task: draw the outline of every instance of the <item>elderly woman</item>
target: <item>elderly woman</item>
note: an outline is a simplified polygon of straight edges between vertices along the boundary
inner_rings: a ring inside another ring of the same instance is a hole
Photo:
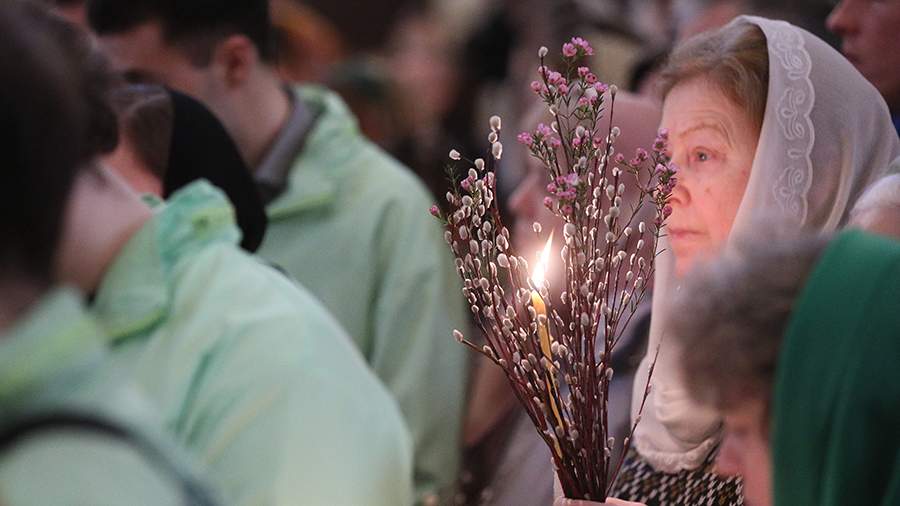
[[[681,171],[671,204],[674,211],[661,246],[655,283],[649,352],[636,376],[632,415],[636,416],[655,349],[661,349],[650,392],[633,441],[633,449],[612,492],[615,497],[654,505],[743,504],[739,478],[722,478],[713,472],[713,461],[721,441],[721,419],[714,410],[695,404],[688,395],[678,371],[678,350],[674,340],[664,338],[672,296],[678,289],[681,277],[697,264],[723,250],[737,238],[753,235],[754,240],[768,241],[781,233],[804,229],[826,231],[845,225],[851,207],[866,187],[886,173],[888,165],[900,151],[886,105],[876,90],[838,53],[814,35],[787,23],[754,17],[740,17],[722,29],[693,38],[675,50],[663,74],[665,87],[662,126],[670,131],[672,154]],[[769,237],[749,233],[749,222],[773,214],[778,217]]]
[[[900,392],[896,363],[900,356],[900,318],[896,288],[900,282],[900,244],[856,231],[843,233],[829,244],[819,237],[769,244],[745,243],[737,255],[730,255],[691,275],[676,301],[671,335],[686,350],[681,361],[689,391],[697,402],[724,412],[726,432],[718,460],[721,470],[743,474],[746,499],[756,506],[844,505],[849,504],[886,505],[900,503],[900,437],[895,429],[900,423]]]

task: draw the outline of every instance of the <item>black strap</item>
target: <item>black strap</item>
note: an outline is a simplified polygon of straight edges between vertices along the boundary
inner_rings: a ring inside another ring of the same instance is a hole
[[[191,477],[184,475],[169,458],[162,453],[157,446],[145,437],[120,425],[98,416],[72,412],[53,412],[22,418],[0,429],[0,454],[10,451],[30,439],[56,431],[65,430],[77,430],[95,433],[128,443],[151,462],[153,466],[180,485],[184,496],[184,504],[192,506],[213,506],[217,504],[204,487]]]

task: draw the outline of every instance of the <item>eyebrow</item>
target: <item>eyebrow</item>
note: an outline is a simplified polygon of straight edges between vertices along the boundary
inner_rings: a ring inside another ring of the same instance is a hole
[[[731,137],[725,128],[721,125],[717,123],[704,122],[692,126],[678,133],[677,137],[682,138],[693,132],[701,130],[712,130],[722,135],[725,139],[729,146],[733,145]]]

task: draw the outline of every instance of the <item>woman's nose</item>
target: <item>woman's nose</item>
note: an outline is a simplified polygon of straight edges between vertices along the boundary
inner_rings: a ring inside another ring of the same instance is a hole
[[[828,30],[840,36],[845,36],[854,30],[854,15],[852,1],[848,0],[842,0],[835,6],[825,22]]]
[[[685,173],[687,171],[680,169],[677,175],[677,182],[672,192],[669,204],[674,208],[686,206],[690,205],[691,195],[690,188],[691,180],[690,176]],[[679,167],[683,167],[680,164]]]

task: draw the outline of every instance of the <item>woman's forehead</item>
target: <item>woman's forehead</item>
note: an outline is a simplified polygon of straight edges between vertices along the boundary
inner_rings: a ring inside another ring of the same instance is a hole
[[[695,79],[675,86],[667,96],[663,105],[662,127],[667,128],[675,141],[692,133],[701,131],[718,134],[730,140],[749,121],[745,112],[724,95],[720,90],[701,79]]]

